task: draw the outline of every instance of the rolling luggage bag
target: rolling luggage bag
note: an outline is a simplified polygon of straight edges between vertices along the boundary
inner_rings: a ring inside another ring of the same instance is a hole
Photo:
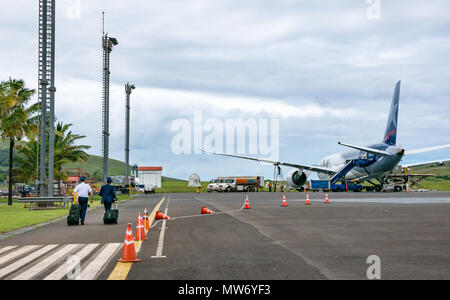
[[[76,204],[75,204],[71,206],[68,217],[67,218],[67,222],[68,226],[79,225],[80,217],[81,213],[81,209],[80,205]]]
[[[115,208],[111,208],[110,210],[106,211],[103,218],[104,224],[118,224],[118,218],[119,214],[118,205],[116,205]]]

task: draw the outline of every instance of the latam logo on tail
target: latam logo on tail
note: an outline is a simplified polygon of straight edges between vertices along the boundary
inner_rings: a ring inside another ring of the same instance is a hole
[[[396,130],[394,130],[390,132],[386,137],[384,141],[385,142],[394,134],[396,133]]]

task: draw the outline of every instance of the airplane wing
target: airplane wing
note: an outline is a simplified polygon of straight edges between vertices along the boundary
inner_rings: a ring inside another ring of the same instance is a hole
[[[403,155],[409,155],[421,153],[438,150],[448,148],[450,148],[450,144],[446,144],[448,145],[437,146],[425,148],[419,149],[409,150],[405,151],[405,154]]]
[[[337,173],[335,172],[337,171],[320,166],[313,166],[303,165],[291,163],[287,163],[278,161],[274,161],[265,159],[256,158],[243,156],[218,153],[209,152],[202,150],[203,152],[212,154],[217,155],[236,158],[245,159],[260,162],[269,163],[274,165],[285,166],[296,168],[303,169],[315,172],[328,174],[329,175]]]
[[[401,166],[402,168],[406,168],[420,166],[429,165],[431,164],[442,163],[450,161],[450,159],[442,159],[444,160],[439,160],[424,162],[409,164],[402,164]]]
[[[380,156],[383,156],[392,155],[392,154],[386,151],[376,149],[365,147],[352,145],[348,144],[343,144],[345,143],[338,142],[338,144],[343,146],[355,149],[372,154]]]

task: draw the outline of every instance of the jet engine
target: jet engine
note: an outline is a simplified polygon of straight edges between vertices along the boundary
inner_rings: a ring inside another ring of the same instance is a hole
[[[289,185],[290,186],[296,189],[301,189],[306,182],[308,177],[306,173],[302,170],[298,169],[291,169],[286,178],[287,181]]]

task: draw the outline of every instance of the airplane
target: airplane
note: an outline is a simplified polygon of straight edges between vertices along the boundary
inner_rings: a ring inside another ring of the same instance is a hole
[[[318,178],[322,180],[329,180],[334,183],[340,180],[345,181],[362,182],[367,181],[376,186],[371,180],[376,180],[382,185],[385,179],[399,164],[404,156],[442,149],[446,148],[450,148],[450,144],[413,150],[409,151],[397,146],[397,129],[400,94],[401,81],[398,81],[395,87],[386,129],[384,136],[381,142],[375,143],[368,146],[360,146],[338,142],[339,145],[353,149],[352,151],[334,154],[321,159],[318,165],[306,165],[235,155],[203,151],[211,154],[250,160],[259,162],[272,164],[280,170],[280,166],[292,167],[286,178],[289,186],[298,190],[303,190],[304,185],[312,173],[317,173]],[[426,164],[449,161],[449,159],[436,161],[426,162]],[[419,165],[423,165],[424,163],[409,164],[408,167]]]

